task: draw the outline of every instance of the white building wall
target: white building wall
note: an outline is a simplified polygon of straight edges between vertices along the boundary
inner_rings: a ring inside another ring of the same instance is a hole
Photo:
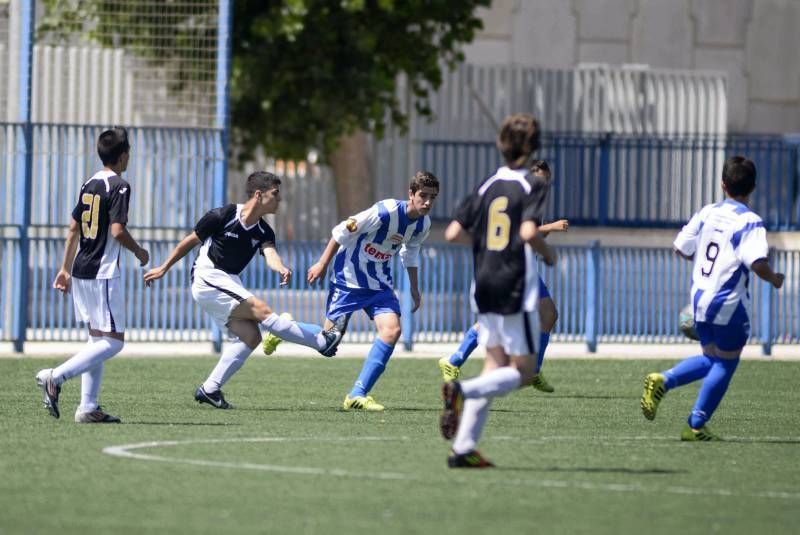
[[[467,62],[480,65],[514,65],[533,67],[568,68],[582,63],[645,64],[653,68],[719,70],[727,73],[729,102],[728,127],[729,131],[776,133],[800,131],[800,0],[494,0],[490,9],[481,9],[479,13],[484,22],[484,29],[473,43],[465,47]]]

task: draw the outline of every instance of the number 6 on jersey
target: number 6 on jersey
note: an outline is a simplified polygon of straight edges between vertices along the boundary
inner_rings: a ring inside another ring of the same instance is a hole
[[[98,234],[99,222],[100,196],[96,194],[84,193],[81,197],[81,202],[88,207],[81,213],[82,234],[85,239],[96,239]]]

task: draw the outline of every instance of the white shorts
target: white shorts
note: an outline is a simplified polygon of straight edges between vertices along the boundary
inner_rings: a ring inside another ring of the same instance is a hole
[[[217,269],[203,269],[194,271],[191,290],[193,298],[204,311],[211,316],[223,333],[227,333],[227,325],[231,312],[244,301],[253,296],[251,292],[245,289],[239,276],[227,273]]]
[[[538,311],[534,311],[505,315],[493,313],[479,314],[478,319],[479,328],[478,343],[482,346],[489,348],[501,346],[507,355],[511,356],[530,355],[536,355],[540,336],[540,323]]]
[[[105,332],[123,333],[126,326],[124,288],[120,277],[108,279],[80,279],[72,277],[71,282],[74,308],[76,319],[79,323],[88,324],[89,328]]]

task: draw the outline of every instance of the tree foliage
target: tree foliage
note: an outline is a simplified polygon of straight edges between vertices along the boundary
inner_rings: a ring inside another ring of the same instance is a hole
[[[382,134],[388,122],[405,129],[408,117],[397,95],[396,84],[401,73],[407,77],[415,110],[423,116],[430,116],[429,91],[441,85],[443,65],[452,67],[463,58],[459,48],[472,40],[481,23],[474,13],[477,7],[490,5],[490,0],[233,0],[231,102],[233,137],[245,157],[260,145],[266,154],[287,158],[303,158],[310,147],[329,154],[341,136],[360,129]],[[60,33],[78,24],[89,37],[107,46],[137,45],[149,61],[181,66],[185,54],[192,54],[180,42],[205,37],[209,27],[192,14],[169,22],[175,31],[159,33],[160,47],[141,45],[153,42],[141,20],[132,21],[127,27],[135,30],[119,35],[108,31],[109,24],[120,27],[120,18],[150,16],[136,4],[154,5],[152,0],[45,0],[47,16],[39,31]],[[181,83],[192,84],[191,75],[180,76]],[[158,26],[163,28],[165,20],[158,20]]]

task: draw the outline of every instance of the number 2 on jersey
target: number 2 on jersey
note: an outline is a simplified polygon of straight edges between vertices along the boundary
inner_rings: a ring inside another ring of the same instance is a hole
[[[82,212],[81,217],[82,233],[84,238],[89,239],[96,239],[98,233],[99,223],[100,199],[99,195],[88,193],[84,193],[81,197],[81,201],[87,208]]]
[[[488,209],[489,213],[486,244],[487,250],[500,251],[506,248],[510,240],[511,219],[505,212],[508,206],[508,197],[502,196],[493,200],[490,204]]]
[[[706,258],[706,262],[701,268],[701,274],[706,277],[710,276],[719,253],[719,245],[712,241],[707,246],[705,254]]]

